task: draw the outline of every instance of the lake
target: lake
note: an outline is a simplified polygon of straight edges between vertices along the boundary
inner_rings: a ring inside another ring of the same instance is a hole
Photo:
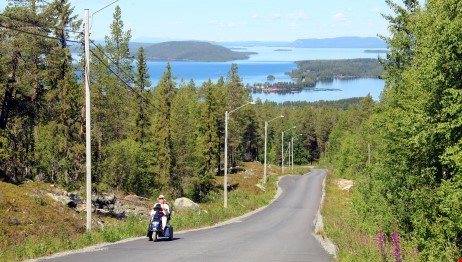
[[[273,93],[252,93],[253,100],[261,99],[263,101],[267,100],[280,103],[288,101],[305,101],[312,102],[322,100],[337,100],[355,97],[363,97],[369,94],[373,97],[374,100],[378,101],[384,86],[384,81],[380,79],[370,78],[361,78],[359,79],[336,79],[331,82],[318,82],[314,89],[305,89],[297,93],[287,93],[283,94]]]
[[[222,76],[226,77],[230,68],[232,63],[237,63],[239,71],[238,72],[242,79],[244,84],[263,83],[267,81],[267,76],[271,74],[276,77],[276,82],[286,82],[292,80],[286,73],[298,67],[292,61],[306,60],[331,59],[372,58],[376,58],[380,55],[376,53],[366,53],[364,48],[300,48],[278,47],[233,47],[237,51],[257,52],[257,55],[253,55],[247,60],[241,60],[230,62],[170,62],[172,70],[172,76],[176,77],[176,82],[179,83],[183,79],[187,82],[191,79],[195,80],[196,85],[200,85],[210,79],[215,82]],[[362,97],[370,94],[375,100],[379,100],[380,94],[384,86],[384,80],[376,79],[360,78],[362,79],[335,80],[332,82],[318,82],[314,89],[305,89],[298,93],[281,94],[275,93],[256,93],[251,95],[255,101],[258,98],[275,102],[296,101],[336,100],[353,97]],[[152,84],[156,85],[166,68],[166,62],[148,62],[149,73],[151,77]],[[292,51],[274,51],[280,49]]]

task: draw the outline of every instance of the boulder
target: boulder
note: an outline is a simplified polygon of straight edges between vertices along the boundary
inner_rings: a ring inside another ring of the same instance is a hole
[[[46,195],[58,202],[60,202],[65,205],[69,205],[70,201],[71,202],[73,201],[66,195],[56,195],[51,193],[47,193]]]
[[[259,182],[257,185],[256,183],[256,187],[260,189],[261,191],[265,192],[266,190],[265,186],[260,184]]]
[[[86,212],[86,204],[78,204],[75,209],[75,211],[79,213],[82,212]]]
[[[198,204],[195,203],[191,200],[185,197],[181,197],[183,198],[177,198],[174,202],[174,210],[177,211],[185,211],[192,210],[198,212],[200,212],[200,208]]]

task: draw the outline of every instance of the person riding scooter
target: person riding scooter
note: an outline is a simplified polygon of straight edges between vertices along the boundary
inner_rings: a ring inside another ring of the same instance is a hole
[[[165,198],[163,195],[159,195],[159,196],[157,199],[158,202],[154,205],[152,210],[151,212],[151,216],[153,216],[157,210],[158,211],[162,212],[158,215],[161,215],[162,226],[162,230],[165,230],[166,224],[167,226],[167,221],[170,214],[170,210],[169,205],[165,202]]]

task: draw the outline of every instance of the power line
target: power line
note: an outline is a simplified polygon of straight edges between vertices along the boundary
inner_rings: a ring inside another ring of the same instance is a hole
[[[154,104],[150,103],[148,99],[144,97],[133,89],[133,87],[131,86],[126,82],[117,74],[113,71],[113,69],[109,66],[98,56],[90,49],[90,51],[97,59],[98,60],[113,74],[128,88],[134,92],[138,97],[142,98],[146,101],[148,105],[150,105],[157,110],[162,112],[165,110],[162,110],[155,106]]]
[[[10,16],[0,13],[0,16],[2,16],[15,21],[24,23],[28,23],[28,24],[41,27],[43,29],[48,29],[54,26],[42,24],[36,21],[30,20],[25,20]],[[67,29],[65,31],[63,27],[63,31],[67,32],[65,33],[83,34],[83,32],[79,31],[75,31]],[[55,27],[54,29],[56,29]]]
[[[27,31],[16,28],[11,27],[0,24],[0,27],[15,31],[31,35],[46,38],[56,40],[62,40],[58,38],[46,35],[44,35]],[[69,42],[82,44],[83,43],[79,41],[71,40],[68,39],[65,41]]]
[[[99,46],[95,44],[93,40],[89,40],[112,64],[114,64],[119,71],[125,73],[123,74],[127,75],[130,80],[134,83],[136,82],[134,78],[129,74],[127,73],[117,65],[117,63],[102,50]],[[153,98],[159,102],[163,103],[162,102],[162,101],[158,99],[158,98],[154,96]],[[147,98],[141,97],[145,99]]]
[[[157,110],[162,112],[163,110],[160,109],[151,103],[149,103],[149,100],[137,92],[117,74],[99,57],[91,50],[89,51],[113,74],[127,87],[131,89],[136,95],[144,99],[144,100],[148,102],[147,104],[151,105],[152,106]],[[59,38],[40,34],[27,31],[16,28],[11,27],[0,24],[0,27],[19,32],[35,36],[51,39],[56,40],[60,40]],[[103,51],[102,53],[113,63],[114,63],[119,70],[125,73],[125,71],[121,70]],[[82,44],[82,42],[78,41],[70,40],[66,40],[66,41],[74,43]],[[129,77],[133,82],[135,82],[133,78],[130,75]],[[92,42],[101,52],[101,49],[96,45]],[[153,97],[156,99],[158,98]]]

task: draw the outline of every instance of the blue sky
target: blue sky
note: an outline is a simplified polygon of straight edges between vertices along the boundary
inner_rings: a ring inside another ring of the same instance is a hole
[[[167,1],[151,0],[119,0],[118,2],[95,14],[91,31],[92,39],[100,39],[109,33],[109,29],[115,5],[119,5],[122,10],[122,17],[126,29],[132,29],[132,41],[146,41],[154,39],[226,41],[292,41],[297,39],[314,38],[326,38],[342,36],[375,36],[379,34],[387,34],[387,22],[382,18],[381,13],[389,13],[389,9],[384,0],[328,0],[324,1],[314,0],[234,0],[230,1],[212,0],[171,0]],[[75,7],[74,12],[83,18],[84,8],[90,9],[90,14],[109,4],[115,0],[71,0]],[[0,0],[0,11],[5,7],[6,1]]]

